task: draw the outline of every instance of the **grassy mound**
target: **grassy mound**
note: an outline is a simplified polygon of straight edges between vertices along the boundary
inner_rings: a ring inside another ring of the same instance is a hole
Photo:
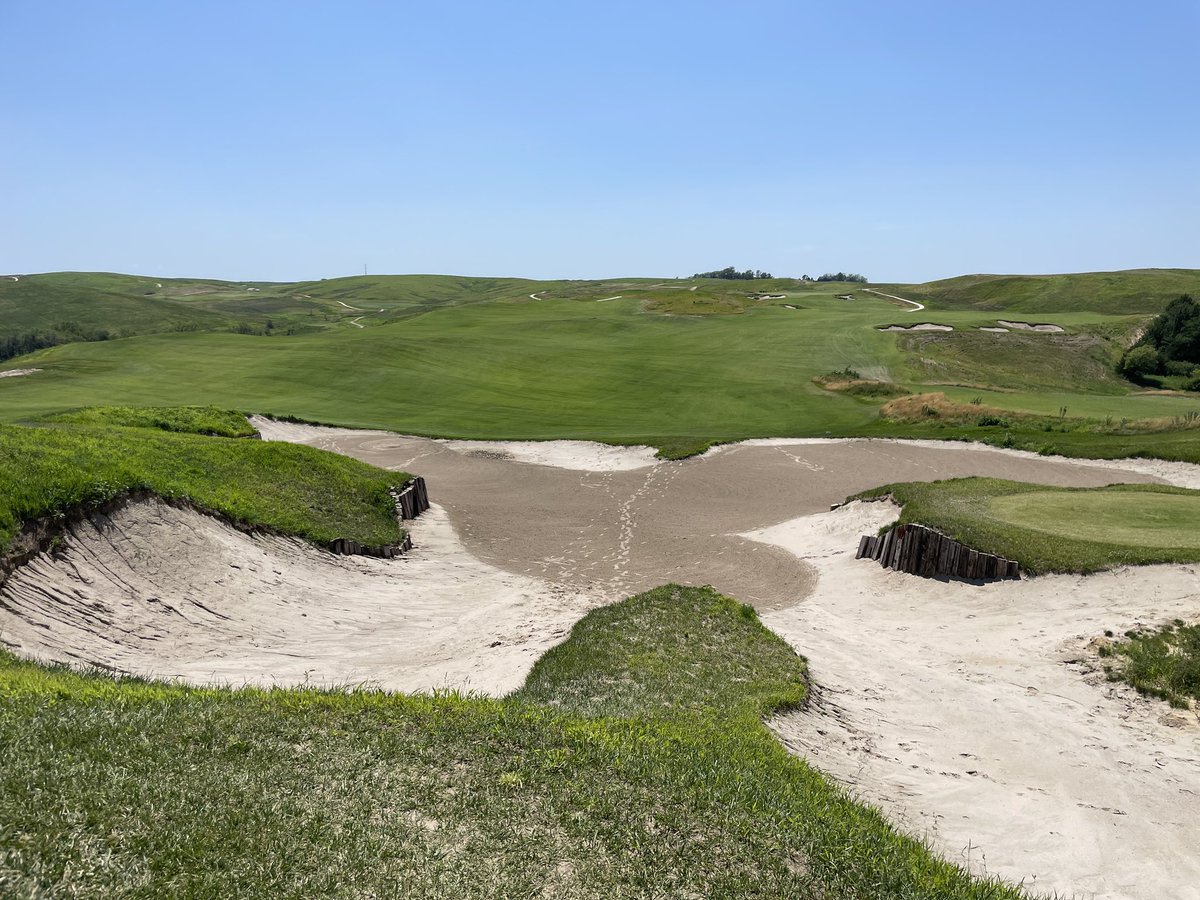
[[[638,898],[651,896],[859,898],[1018,898],[1020,890],[971,878],[896,831],[783,749],[759,721],[760,715],[803,698],[804,664],[746,608],[707,589],[668,586],[592,614],[534,670],[525,689],[507,700],[306,691],[200,690],[50,670],[0,656],[0,888],[6,896],[112,897],[164,895]]]
[[[62,424],[38,427],[0,426],[0,551],[7,547],[22,523],[100,505],[128,492],[146,490],[170,500],[187,501],[242,523],[300,536],[321,544],[343,536],[370,545],[396,544],[400,536],[388,488],[406,480],[403,473],[388,472],[338,455],[299,445],[208,437],[150,429]]]
[[[1128,631],[1123,638],[1100,646],[1100,655],[1109,659],[1105,669],[1110,680],[1126,682],[1143,694],[1168,701],[1173,707],[1187,709],[1200,702],[1200,625],[1186,625],[1181,619],[1153,631]]]
[[[118,426],[161,429],[166,431],[228,437],[250,437],[258,434],[242,413],[207,406],[203,407],[94,407],[63,413],[50,417],[48,421],[89,425],[114,425]]]
[[[877,488],[857,496],[863,498],[892,495],[903,507],[900,523],[917,522],[937,529],[975,549],[1017,560],[1027,573],[1088,572],[1124,565],[1200,561],[1200,492],[1158,485],[1111,485],[1100,489],[1056,488],[997,479],[967,478],[923,483],[900,483]]]

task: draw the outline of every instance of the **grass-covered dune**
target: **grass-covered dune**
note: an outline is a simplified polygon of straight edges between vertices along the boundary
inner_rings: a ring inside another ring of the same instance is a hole
[[[805,663],[758,622],[753,611],[706,588],[667,586],[591,614],[533,670],[524,689],[504,700],[310,691],[204,690],[46,669],[0,654],[0,892],[9,897],[248,896],[560,897],[565,898],[703,897],[1018,898],[1020,890],[971,878],[910,840],[782,748],[761,722],[762,716],[804,700]]]
[[[1116,484],[1101,488],[1058,488],[997,479],[967,478],[921,483],[890,484],[859,494],[859,499],[891,495],[903,508],[899,523],[915,522],[937,529],[972,548],[1017,560],[1026,573],[1069,572],[1087,573],[1123,565],[1200,561],[1200,492],[1159,485]]]
[[[25,522],[61,518],[75,511],[96,508],[127,493],[149,492],[168,500],[186,502],[244,524],[302,537],[322,545],[342,536],[372,546],[396,544],[401,538],[388,488],[407,480],[405,474],[385,471],[342,456],[298,445],[176,433],[149,427],[60,424],[35,427],[0,426],[0,552],[4,551]],[[201,411],[198,417],[183,411],[170,416],[177,427],[208,427],[213,413]],[[80,414],[83,420],[102,421],[104,412]]]

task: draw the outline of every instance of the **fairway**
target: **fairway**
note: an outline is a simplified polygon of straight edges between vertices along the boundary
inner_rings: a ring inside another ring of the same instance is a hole
[[[1120,493],[1054,492],[1036,492],[997,497],[988,502],[988,512],[1000,521],[1055,537],[1133,545],[1143,547],[1200,548],[1200,495],[1170,495],[1157,492],[1124,491]]]
[[[1049,418],[1067,410],[1066,424],[1180,420],[1200,410],[1200,397],[1140,393],[1112,373],[1110,358],[1143,317],[1075,309],[1037,317],[1066,329],[1062,334],[988,333],[1003,312],[965,308],[940,300],[921,312],[844,284],[817,284],[778,279],[748,285],[704,279],[553,282],[420,276],[384,276],[254,288],[166,281],[169,307],[268,319],[274,331],[185,330],[58,346],[9,364],[42,369],[34,375],[0,380],[0,419],[21,421],[92,405],[164,406],[206,404],[421,435],[501,439],[571,438],[648,444],[676,453],[747,437],[894,434],[957,438],[942,422],[880,423],[878,400],[825,390],[812,379],[847,368],[917,393],[942,390],[951,398]],[[40,276],[31,284],[45,293],[59,277],[94,288],[124,276]],[[928,321],[946,324],[953,332],[881,332],[882,327]],[[1035,449],[1046,440],[1034,434],[1024,440]]]

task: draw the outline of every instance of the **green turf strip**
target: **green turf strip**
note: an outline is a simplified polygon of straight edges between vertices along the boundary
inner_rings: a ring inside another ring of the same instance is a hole
[[[973,879],[927,852],[782,748],[758,717],[803,699],[805,666],[786,644],[763,628],[752,611],[708,589],[667,586],[589,615],[566,642],[538,665],[524,690],[506,700],[305,691],[201,690],[63,672],[0,656],[0,890],[9,897],[272,896],[536,897],[579,898],[708,897],[1017,898],[1018,889]]]

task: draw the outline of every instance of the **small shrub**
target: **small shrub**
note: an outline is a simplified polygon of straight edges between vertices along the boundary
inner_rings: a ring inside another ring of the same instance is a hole
[[[984,415],[978,418],[976,423],[978,427],[1002,427],[1007,428],[1011,427],[1011,421],[1003,417],[992,415]]]

